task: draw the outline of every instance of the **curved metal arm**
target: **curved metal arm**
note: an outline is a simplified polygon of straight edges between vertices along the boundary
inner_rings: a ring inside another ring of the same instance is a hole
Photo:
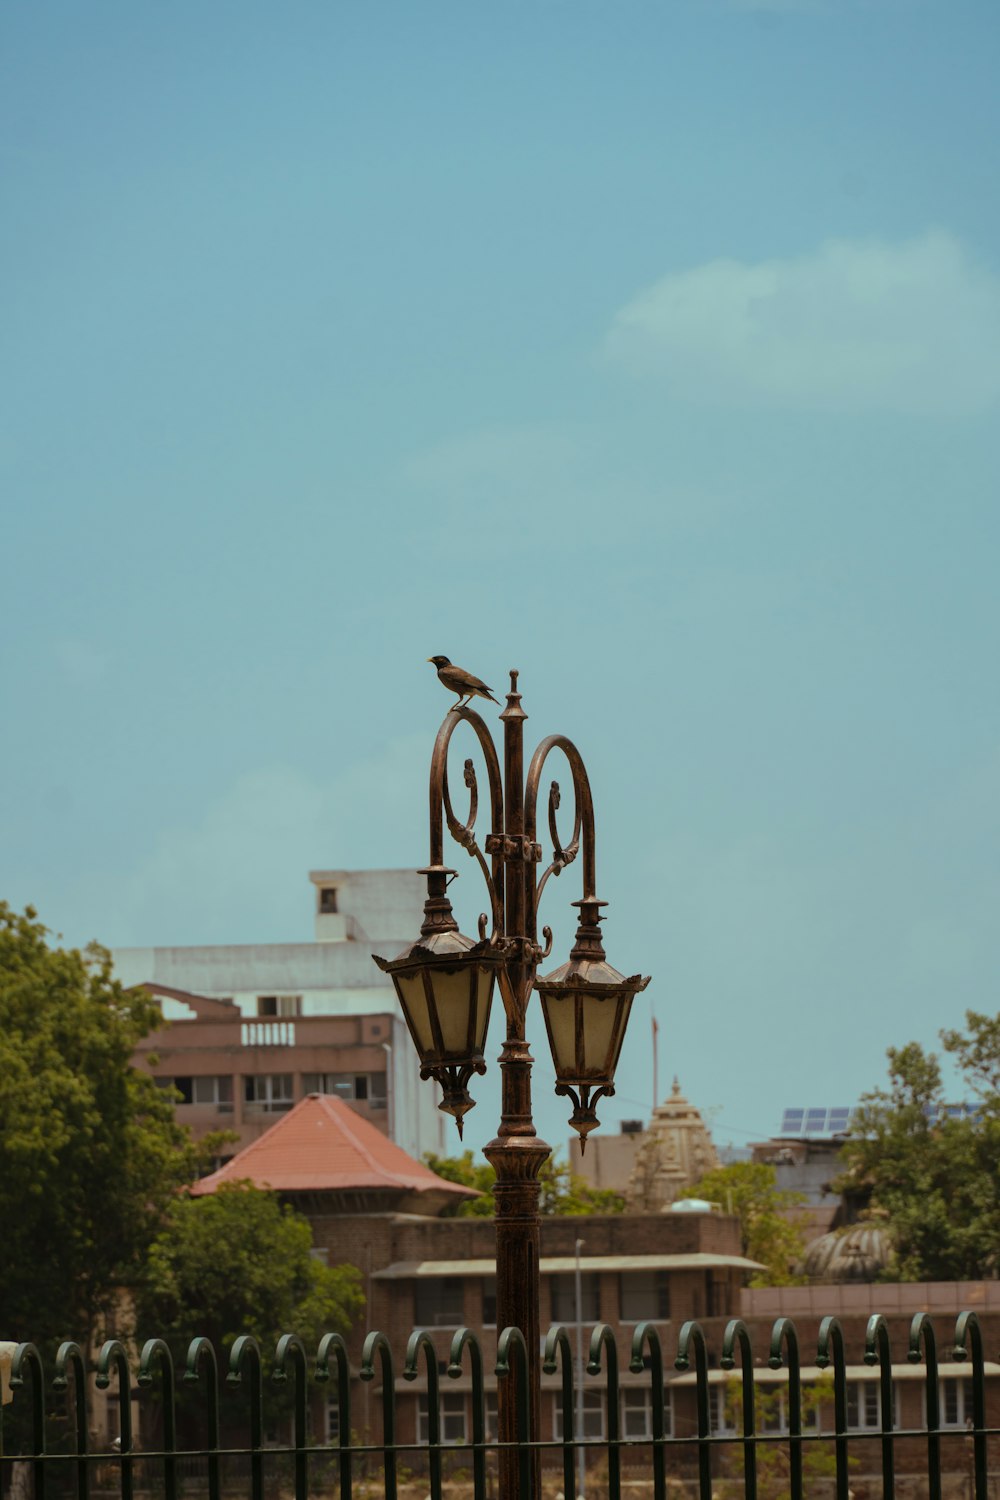
[[[698,1441],[699,1495],[704,1500],[711,1500],[712,1492],[711,1454],[709,1443],[710,1433],[710,1415],[708,1381],[708,1355],[704,1331],[697,1321],[686,1321],[680,1330],[675,1367],[682,1372],[690,1369],[690,1350],[694,1353],[696,1381],[696,1402]]]
[[[383,1444],[383,1465],[385,1500],[397,1500],[397,1457],[395,1443],[395,1401],[393,1363],[391,1347],[385,1334],[373,1329],[365,1339],[359,1373],[361,1380],[371,1381],[375,1374],[375,1359],[377,1354],[380,1362],[382,1382]]]
[[[44,1495],[45,1471],[45,1421],[44,1372],[40,1353],[33,1342],[21,1342],[15,1350],[12,1359],[9,1381],[12,1389],[23,1387],[25,1368],[30,1366],[33,1372],[31,1412],[32,1444],[34,1451],[32,1462],[34,1493],[39,1496]]]
[[[229,1367],[226,1378],[227,1385],[238,1386],[242,1384],[245,1365],[250,1367],[250,1440],[251,1492],[252,1500],[263,1500],[263,1382],[262,1359],[259,1345],[253,1335],[241,1335],[235,1341],[231,1349]]]
[[[208,1478],[209,1500],[220,1500],[219,1441],[219,1385],[217,1356],[212,1342],[206,1336],[197,1336],[191,1342],[188,1349],[183,1380],[185,1384],[196,1384],[199,1379],[199,1367],[203,1360],[208,1364],[210,1375],[208,1386]]]
[[[286,1332],[279,1340],[275,1354],[276,1364],[272,1377],[276,1384],[287,1380],[287,1365],[292,1361],[295,1371],[294,1430],[295,1462],[295,1488],[296,1500],[304,1500],[308,1493],[307,1414],[307,1357],[305,1347],[298,1335]]]
[[[923,1345],[923,1359],[926,1364],[925,1408],[926,1412],[928,1464],[928,1500],[941,1500],[940,1428],[938,1366],[935,1335],[931,1321],[926,1313],[917,1313],[912,1319],[909,1338],[908,1362],[915,1364],[922,1363],[921,1345]]]
[[[80,1346],[71,1340],[60,1344],[56,1357],[56,1373],[52,1383],[55,1390],[66,1391],[68,1384],[67,1369],[72,1368],[74,1383],[74,1408],[77,1458],[76,1467],[77,1494],[84,1500],[89,1493],[89,1467],[87,1460],[89,1445],[89,1429],[86,1392],[86,1363]]]
[[[470,1329],[463,1327],[456,1331],[451,1344],[447,1372],[450,1379],[460,1378],[462,1371],[461,1361],[464,1350],[468,1348],[470,1357],[472,1392],[473,1490],[475,1495],[485,1494],[486,1486],[485,1447],[486,1439],[484,1374],[482,1352],[477,1339]]]
[[[599,1324],[594,1328],[591,1338],[587,1370],[588,1374],[595,1375],[600,1374],[602,1349],[606,1354],[607,1378],[607,1398],[608,1448],[607,1458],[609,1494],[620,1494],[621,1476],[621,1435],[620,1431],[621,1413],[617,1351],[614,1335],[609,1325]]]
[[[337,1368],[337,1396],[339,1459],[339,1480],[341,1500],[350,1500],[352,1492],[350,1426],[350,1381],[351,1377],[349,1352],[344,1338],[338,1332],[325,1334],[319,1344],[316,1361],[315,1378],[321,1382],[329,1379],[329,1364],[331,1353],[335,1356]]]
[[[769,1365],[773,1370],[781,1369],[787,1361],[788,1375],[789,1471],[789,1489],[791,1500],[801,1500],[803,1493],[802,1409],[801,1367],[797,1331],[791,1318],[779,1317],[772,1328]],[[783,1347],[787,1353],[783,1359]]]
[[[846,1351],[842,1326],[836,1317],[828,1316],[823,1319],[820,1326],[816,1364],[823,1370],[831,1363],[831,1346],[832,1354],[834,1386],[836,1485],[836,1500],[849,1500],[849,1460],[847,1440],[847,1425]]]
[[[438,1358],[432,1339],[426,1330],[415,1329],[409,1339],[405,1356],[403,1378],[411,1382],[417,1378],[420,1351],[424,1351],[427,1386],[428,1426],[428,1470],[431,1500],[441,1500],[442,1473],[440,1435],[440,1404]]]
[[[969,1356],[968,1344],[972,1345],[973,1435],[975,1500],[987,1500],[988,1491],[985,1393],[984,1344],[981,1326],[977,1314],[966,1310],[958,1318],[955,1331],[954,1358],[962,1362]]]
[[[543,739],[531,757],[525,785],[525,837],[528,842],[536,841],[538,792],[545,761],[554,749],[564,752],[572,773],[575,799],[573,836],[565,847],[560,841],[555,816],[561,800],[558,782],[553,782],[550,789],[548,813],[549,830],[553,847],[553,859],[537,883],[529,917],[529,937],[534,941],[537,936],[537,910],[544,887],[551,875],[557,876],[576,857],[582,838],[583,860],[583,899],[596,899],[596,842],[593,800],[586,767],[575,744],[563,735],[555,734]]]
[[[870,1366],[879,1365],[881,1414],[881,1448],[883,1483],[883,1492],[887,1495],[894,1495],[893,1393],[891,1349],[888,1326],[884,1317],[878,1313],[869,1318],[866,1329],[864,1362]]]
[[[515,1379],[516,1421],[519,1483],[519,1494],[526,1497],[532,1495],[532,1456],[529,1412],[528,1367],[527,1347],[521,1330],[514,1326],[503,1329],[498,1342],[495,1372],[498,1378],[508,1378],[511,1373],[511,1350],[515,1351],[516,1375]]]
[[[99,1354],[97,1363],[96,1386],[105,1390],[110,1384],[110,1365],[114,1365],[117,1374],[121,1464],[121,1494],[124,1500],[132,1500],[133,1493],[132,1450],[131,1388],[128,1356],[122,1343],[115,1338],[105,1342]]]
[[[637,1325],[634,1331],[629,1368],[632,1373],[641,1374],[645,1367],[643,1349],[648,1346],[649,1354],[651,1387],[653,1492],[654,1500],[664,1500],[666,1493],[665,1454],[664,1444],[666,1436],[664,1375],[662,1350],[658,1333],[654,1325],[648,1321]]]
[[[723,1371],[732,1371],[735,1367],[734,1348],[739,1344],[741,1367],[743,1442],[744,1458],[744,1479],[746,1500],[757,1500],[757,1472],[755,1435],[755,1398],[753,1372],[753,1356],[749,1331],[741,1318],[729,1320],[725,1329],[720,1364]]]
[[[439,729],[432,754],[429,783],[430,837],[430,865],[435,868],[444,866],[444,823],[446,819],[451,837],[479,862],[490,897],[494,936],[503,933],[503,853],[504,813],[502,782],[498,756],[491,733],[479,714],[465,707],[449,710]],[[464,823],[457,818],[452,807],[448,783],[447,760],[451,737],[461,721],[467,722],[476,733],[485,759],[490,792],[491,826],[487,847],[492,856],[491,867],[487,865],[476,839],[474,830],[478,807],[478,791],[473,763],[468,759],[465,764],[465,783],[470,792],[470,810]]]
[[[166,1342],[160,1338],[151,1338],[144,1344],[141,1353],[137,1380],[140,1386],[147,1387],[153,1384],[154,1376],[153,1365],[156,1360],[159,1366],[163,1406],[164,1485],[167,1496],[176,1493],[176,1407],[174,1369],[172,1354]]]

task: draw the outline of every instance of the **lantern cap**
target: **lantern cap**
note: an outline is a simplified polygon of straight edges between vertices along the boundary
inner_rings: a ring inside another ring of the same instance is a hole
[[[489,939],[477,941],[464,935],[456,927],[438,929],[420,937],[391,960],[372,954],[373,960],[382,971],[390,974],[429,963],[439,966],[446,966],[449,960],[462,963],[468,959],[498,963],[503,955],[503,946]]]

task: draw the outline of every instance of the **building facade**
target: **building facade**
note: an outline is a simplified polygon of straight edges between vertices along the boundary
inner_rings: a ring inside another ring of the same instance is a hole
[[[305,943],[116,949],[112,954],[116,977],[128,987],[144,985],[159,1005],[166,1025],[141,1043],[134,1060],[179,1095],[178,1117],[199,1135],[221,1128],[236,1132],[235,1152],[252,1141],[309,1093],[336,1094],[416,1158],[445,1151],[444,1118],[437,1109],[435,1092],[419,1082],[419,1065],[392,987],[372,961],[372,951],[391,952],[411,941],[422,920],[424,880],[415,870],[310,872],[314,895],[315,941]]]

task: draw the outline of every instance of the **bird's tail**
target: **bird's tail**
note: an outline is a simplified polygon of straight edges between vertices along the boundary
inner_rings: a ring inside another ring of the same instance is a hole
[[[492,694],[487,692],[485,695],[490,701],[494,702],[497,706],[501,706],[499,702]]]

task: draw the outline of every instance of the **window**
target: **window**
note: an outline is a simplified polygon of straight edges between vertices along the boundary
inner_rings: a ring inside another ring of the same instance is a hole
[[[367,1101],[372,1109],[386,1108],[386,1074],[382,1072],[371,1074],[339,1073],[309,1073],[303,1075],[303,1090],[305,1094],[316,1093],[337,1096],[349,1101]]]
[[[417,1279],[414,1298],[415,1324],[419,1327],[460,1327],[464,1320],[464,1281],[459,1277],[427,1277]]]
[[[622,1392],[622,1434],[625,1438],[638,1439],[651,1438],[653,1434],[652,1411],[652,1392],[648,1387],[637,1389],[627,1389]],[[673,1431],[671,1391],[665,1388],[664,1393],[664,1434],[672,1437]]]
[[[737,1381],[709,1385],[709,1406],[710,1432],[714,1434],[730,1434],[736,1431],[734,1412],[739,1399]],[[736,1394],[736,1401],[727,1398],[731,1390]]]
[[[332,886],[320,887],[319,898],[319,911],[324,914],[336,914],[338,910],[337,893],[337,888]]]
[[[604,1391],[586,1390],[583,1396],[583,1431],[575,1435],[586,1438],[604,1439],[605,1435],[605,1395]],[[563,1435],[562,1406],[561,1397],[557,1394],[554,1400],[554,1438],[561,1441]],[[579,1407],[574,1408],[574,1423],[576,1424]]]
[[[296,1017],[300,1015],[302,999],[301,995],[286,995],[259,996],[257,1000],[257,1016],[263,1018],[273,1017],[284,1018]]]
[[[881,1398],[879,1381],[874,1380],[865,1382],[847,1382],[847,1429],[856,1431],[877,1430],[881,1429]]]
[[[339,1406],[337,1394],[331,1394],[328,1399],[325,1410],[325,1441],[329,1444],[339,1444],[340,1438]]]
[[[460,1393],[449,1393],[441,1392],[440,1397],[440,1441],[445,1444],[461,1444],[468,1441],[465,1396]],[[417,1441],[426,1444],[429,1440],[429,1408],[428,1397],[422,1393],[418,1398]]]
[[[192,1077],[158,1077],[154,1080],[156,1086],[164,1090],[174,1090],[181,1096],[176,1102],[180,1104],[190,1104],[192,1100]]]
[[[192,1078],[192,1102],[201,1105],[214,1105],[222,1112],[233,1112],[233,1081],[231,1075],[206,1075]]]
[[[786,1434],[789,1430],[789,1418],[786,1388],[762,1385],[755,1389],[755,1407],[757,1430],[762,1433],[775,1434]],[[801,1419],[801,1430],[805,1432],[818,1430],[818,1406],[812,1397],[810,1387],[802,1388],[803,1408]]]
[[[664,1270],[648,1270],[623,1273],[620,1277],[620,1305],[622,1322],[632,1322],[666,1320],[670,1319],[670,1297],[668,1276]]]
[[[371,1109],[386,1109],[387,1093],[387,1080],[385,1072],[368,1074],[368,1099]]]
[[[964,1427],[973,1425],[973,1393],[971,1377],[940,1379],[939,1384],[939,1414],[942,1427]]]
[[[244,1098],[251,1112],[281,1112],[290,1109],[293,1103],[293,1082],[292,1075],[246,1075],[244,1079]]]
[[[551,1301],[551,1322],[574,1325],[577,1321],[575,1273],[557,1273],[548,1278]],[[584,1272],[581,1276],[581,1299],[580,1322],[593,1324],[600,1321],[600,1291],[598,1274],[593,1272]]]
[[[707,1271],[705,1278],[705,1317],[722,1316],[727,1312],[728,1295],[728,1284],[726,1276],[715,1271]]]
[[[485,1391],[484,1411],[485,1421],[485,1436],[488,1443],[497,1441],[499,1434],[498,1403],[497,1391]]]
[[[482,1293],[482,1325],[492,1327],[496,1326],[497,1314],[497,1305],[496,1282],[495,1277],[483,1278]]]

